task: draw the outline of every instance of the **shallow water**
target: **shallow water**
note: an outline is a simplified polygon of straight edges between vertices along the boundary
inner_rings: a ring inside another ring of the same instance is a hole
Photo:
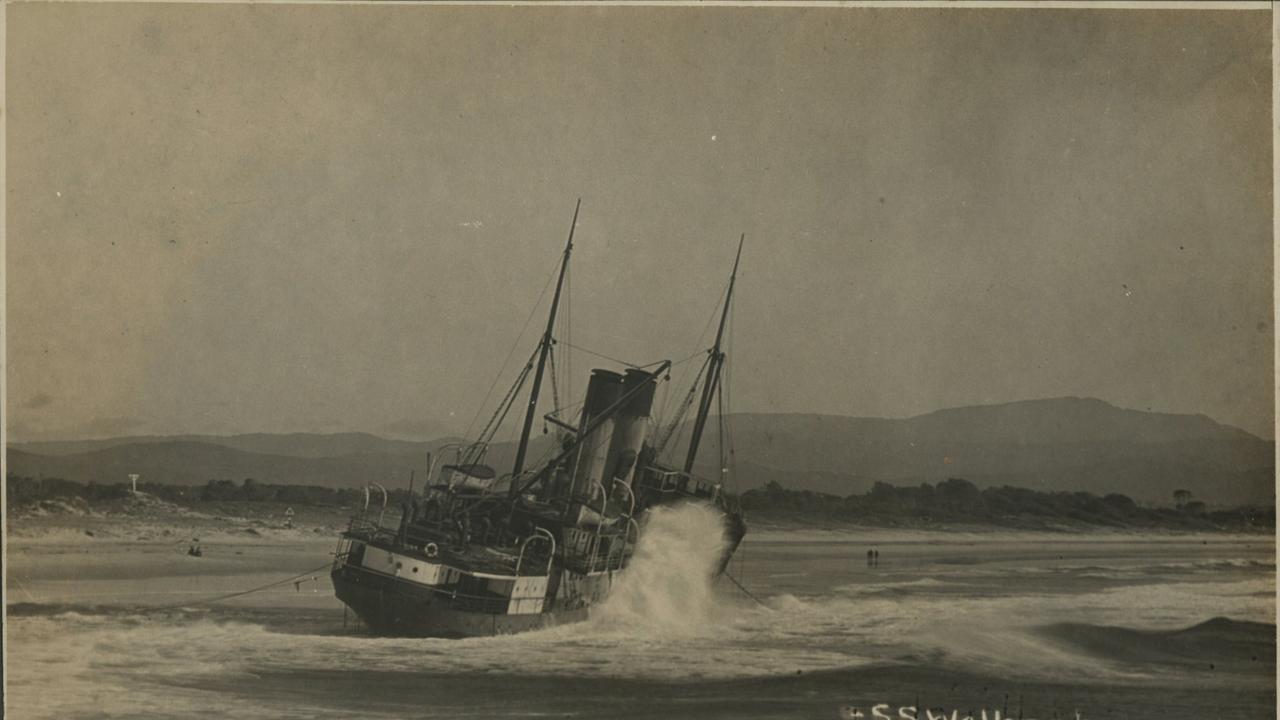
[[[296,588],[288,585],[211,606],[154,611],[139,605],[97,604],[80,592],[52,602],[46,586],[36,595],[45,601],[10,606],[8,707],[12,717],[496,717],[505,716],[648,717],[839,717],[847,697],[901,704],[962,702],[1007,710],[1012,687],[1044,716],[1070,717],[1084,702],[1085,716],[1108,717],[1118,705],[1152,708],[1152,716],[1180,717],[1159,706],[1174,690],[1219,693],[1218,717],[1267,717],[1266,700],[1274,697],[1274,642],[1268,655],[1220,659],[1221,672],[1149,652],[1142,661],[1109,655],[1045,628],[1063,623],[1154,631],[1178,630],[1218,617],[1274,624],[1275,556],[1270,540],[1068,542],[1057,536],[1047,541],[933,541],[879,543],[879,565],[868,567],[865,542],[746,542],[730,570],[759,603],[726,581],[704,582],[715,532],[697,513],[670,518],[667,527],[647,530],[636,562],[604,607],[587,622],[516,636],[462,640],[368,638],[345,617],[323,575]],[[233,591],[281,577],[268,573],[184,579],[181,586]]]

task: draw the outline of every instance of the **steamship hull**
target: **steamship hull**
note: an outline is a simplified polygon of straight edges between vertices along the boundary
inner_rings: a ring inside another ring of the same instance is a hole
[[[492,553],[489,547],[473,547],[469,559],[456,555],[458,548],[429,552],[405,544],[379,527],[372,530],[368,523],[354,523],[341,539],[330,575],[336,595],[374,635],[453,638],[514,634],[588,620],[592,609],[606,600],[629,563],[630,553],[625,540],[622,548],[602,541],[606,537],[571,527],[561,529],[567,553],[539,567],[480,565],[478,559]],[[725,545],[715,571],[722,572],[746,531],[733,514],[725,514]]]
[[[514,634],[583,621],[588,618],[588,608],[551,610],[534,614],[513,614],[456,609],[449,597],[416,588],[412,584],[363,572],[343,568],[334,570],[331,575],[337,598],[350,608],[373,634],[400,637],[462,638]]]

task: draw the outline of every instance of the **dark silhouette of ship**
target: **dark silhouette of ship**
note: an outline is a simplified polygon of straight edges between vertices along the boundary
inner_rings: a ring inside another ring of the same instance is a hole
[[[635,551],[645,513],[655,507],[684,502],[706,503],[719,509],[724,519],[723,550],[716,571],[722,574],[747,529],[740,508],[719,479],[701,478],[692,471],[713,404],[722,401],[723,343],[742,246],[741,239],[724,299],[715,341],[676,415],[660,429],[652,413],[657,383],[669,380],[670,360],[651,366],[592,370],[580,413],[569,423],[556,411],[544,416],[559,432],[549,460],[525,468],[539,395],[549,358],[554,366],[555,324],[578,215],[576,207],[546,328],[533,355],[475,443],[459,448],[453,461],[442,466],[420,496],[411,494],[396,525],[385,526],[362,513],[341,535],[331,574],[336,595],[376,634],[457,637],[512,633],[585,620],[593,606],[604,600]],[[502,477],[484,462],[493,434],[514,405],[531,373],[532,381],[512,472]],[[674,436],[682,434],[695,400],[697,404],[683,465],[661,459]],[[726,443],[720,443],[722,473]]]

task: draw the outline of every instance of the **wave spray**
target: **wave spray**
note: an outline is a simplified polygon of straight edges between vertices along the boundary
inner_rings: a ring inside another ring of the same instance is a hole
[[[648,631],[658,635],[691,635],[705,633],[714,621],[718,604],[715,599],[714,574],[726,544],[723,516],[714,506],[698,503],[687,503],[682,505],[657,507],[649,511],[644,521],[635,553],[626,571],[620,575],[607,600],[593,616],[594,621],[619,629]]]

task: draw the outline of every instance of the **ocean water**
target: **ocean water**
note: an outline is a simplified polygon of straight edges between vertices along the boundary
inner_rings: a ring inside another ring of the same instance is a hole
[[[219,604],[155,610],[138,603],[11,603],[8,627],[8,712],[15,718],[148,717],[303,718],[404,717],[856,717],[882,701],[892,714],[907,706],[923,720],[925,707],[999,708],[1011,716],[1010,698],[1045,717],[1205,717],[1194,703],[1208,703],[1214,717],[1270,717],[1275,691],[1274,627],[1269,640],[1241,644],[1242,622],[1275,623],[1275,555],[1270,540],[1160,538],[1149,541],[950,539],[933,535],[917,541],[878,542],[879,564],[868,566],[869,542],[852,533],[838,542],[746,541],[730,569],[745,590],[709,574],[718,553],[719,526],[706,509],[688,507],[664,511],[645,530],[634,562],[605,604],[586,622],[513,636],[459,640],[379,638],[366,635],[341,609],[324,577],[297,588],[288,585]],[[1075,638],[1068,626],[1138,630],[1121,654]],[[1185,635],[1176,633],[1215,618],[1234,620]]]

